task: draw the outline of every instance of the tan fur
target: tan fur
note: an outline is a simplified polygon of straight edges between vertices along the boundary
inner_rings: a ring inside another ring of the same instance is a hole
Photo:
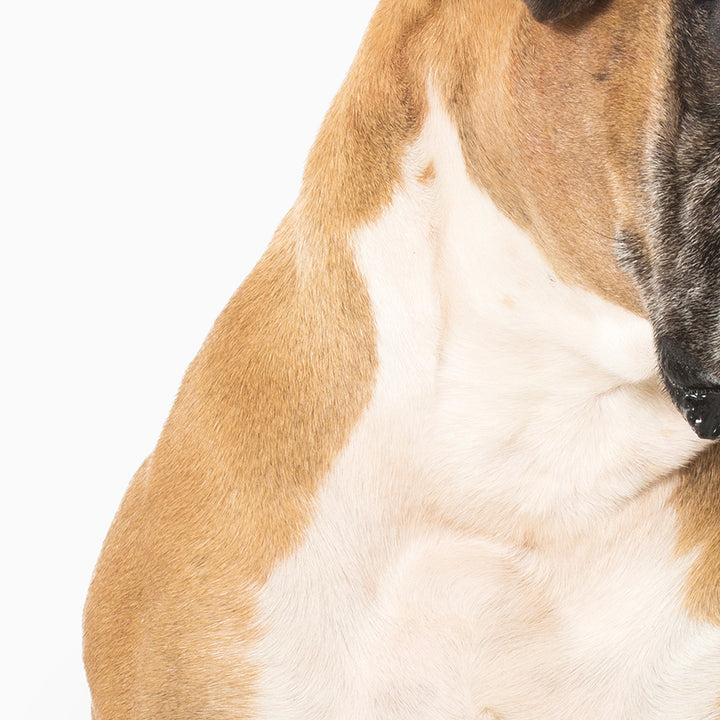
[[[425,113],[425,78],[432,77],[460,130],[469,170],[506,214],[531,233],[565,281],[582,285],[639,312],[638,297],[612,258],[611,240],[616,221],[638,229],[644,225],[637,192],[643,136],[656,120],[662,101],[663,35],[668,20],[664,6],[642,0],[620,0],[560,28],[536,25],[520,0],[386,0],[380,4],[346,82],[328,114],[307,164],[302,193],[261,262],[225,309],[186,376],[155,452],[137,472],[109,533],[91,587],[85,614],[85,658],[96,720],[251,717],[255,672],[237,638],[251,639],[264,631],[252,621],[255,591],[302,540],[319,483],[370,399],[376,366],[374,325],[367,291],[352,261],[351,231],[377,217],[397,187],[404,150],[419,133]],[[677,490],[678,517],[683,529],[682,550],[701,547],[688,602],[701,617],[719,618],[720,533],[698,528],[718,528],[718,452],[712,450],[684,474]],[[647,28],[640,56],[631,53],[623,35]],[[559,126],[570,104],[584,120],[573,128]]]
[[[639,195],[646,135],[663,111],[662,89],[666,73],[665,42],[668,20],[667,6],[635,0],[602,3],[559,25],[546,26],[533,21],[520,1],[493,0],[481,3],[459,3],[457,11],[441,19],[437,33],[454,40],[445,44],[436,69],[450,110],[460,128],[468,167],[475,180],[485,188],[504,212],[534,237],[564,282],[582,286],[636,312],[642,312],[638,295],[614,260],[612,241],[616,228],[639,230],[645,226],[641,203],[648,199]],[[578,119],[569,125],[567,117]],[[483,33],[473,32],[480,25]]]
[[[354,266],[347,236],[358,223],[370,221],[389,202],[399,175],[403,149],[422,124],[422,106],[418,83],[407,83],[408,63],[405,40],[428,3],[389,3],[377,13],[344,88],[330,110],[308,162],[302,194],[262,260],[222,314],[201,351],[189,369],[156,450],[136,475],[107,537],[89,593],[85,614],[85,660],[96,720],[116,718],[214,718],[251,716],[254,672],[237,641],[263,631],[252,623],[254,594],[278,562],[297,546],[310,516],[315,489],[370,398],[376,363],[374,328],[366,290]]]
[[[312,508],[313,492],[370,396],[375,364],[373,326],[366,293],[342,245],[328,244],[323,271],[299,275],[293,244],[298,229],[290,218],[269,251],[218,320],[205,345],[189,369],[156,450],[137,475],[111,529],[88,598],[85,623],[87,668],[98,718],[240,717],[239,710],[249,711],[253,674],[236,639],[263,631],[252,624],[253,592],[300,540]]]
[[[418,181],[422,184],[427,185],[431,185],[435,180],[437,176],[436,174],[436,170],[432,162],[427,165],[418,178]]]
[[[425,109],[423,69],[416,64],[412,40],[418,33],[435,3],[431,0],[387,0],[379,5],[344,85],[330,109],[320,131],[316,145],[308,160],[304,178],[303,207],[308,215],[321,221],[325,232],[331,237],[345,237],[360,224],[372,221],[390,201],[399,178],[404,150],[421,130]]]
[[[720,445],[714,444],[706,450],[687,468],[681,474],[674,497],[681,532],[678,550],[682,553],[695,553],[697,557],[688,581],[687,603],[692,613],[700,619],[720,626]]]

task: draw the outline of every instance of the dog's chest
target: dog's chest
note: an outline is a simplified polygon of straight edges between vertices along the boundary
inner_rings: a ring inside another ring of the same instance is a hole
[[[376,494],[369,483],[347,503],[349,488],[340,483],[322,494],[318,516],[300,551],[277,570],[261,594],[264,634],[253,658],[259,670],[261,717],[394,718],[400,719],[479,718],[481,710],[491,709],[498,717],[519,720],[551,717],[559,720],[608,719],[717,718],[720,631],[688,618],[683,608],[683,585],[690,561],[674,557],[674,527],[666,509],[667,488],[651,494],[630,513],[598,527],[592,537],[528,548],[441,523]],[[356,469],[360,457],[349,451],[343,459]]]
[[[253,657],[259,669],[261,718],[481,718],[484,709],[511,720],[716,718],[720,668],[720,633],[685,616],[682,590],[692,558],[676,558],[675,518],[668,500],[671,482],[646,489],[696,449],[698,442],[668,402],[642,380],[644,369],[624,360],[623,352],[653,350],[641,324],[612,310],[606,316],[591,298],[558,296],[545,308],[523,295],[522,283],[506,284],[515,306],[499,294],[484,299],[497,305],[490,315],[451,323],[452,301],[438,313],[431,284],[417,283],[412,307],[401,308],[399,284],[411,282],[368,269],[395,264],[376,247],[359,252],[376,306],[381,364],[373,401],[324,483],[313,524],[297,552],[276,570],[261,595],[263,637]],[[573,329],[568,335],[541,320],[562,314]],[[414,257],[429,270],[436,261],[415,249]],[[589,314],[590,330],[564,305]],[[653,427],[652,440],[645,440],[635,424]],[[389,253],[408,251],[391,242]],[[510,320],[517,309],[526,320]]]
[[[259,718],[463,718],[602,720],[709,719],[719,717],[720,631],[686,616],[683,585],[693,558],[677,556],[671,479],[664,479],[702,446],[656,385],[651,333],[645,322],[586,293],[561,285],[529,242],[466,178],[448,130],[437,120],[433,136],[446,134],[441,154],[424,135],[409,156],[403,189],[383,217],[357,237],[357,257],[374,305],[380,365],[371,403],[322,485],[313,521],[299,549],[275,570],[259,595],[261,638],[251,655],[258,672]],[[430,159],[445,187],[436,192],[413,180]]]

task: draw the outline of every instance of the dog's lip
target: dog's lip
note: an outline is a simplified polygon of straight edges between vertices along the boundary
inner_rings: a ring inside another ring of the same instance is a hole
[[[702,439],[713,440],[720,438],[720,386],[695,387],[687,388],[676,385],[663,372],[663,380],[673,401],[695,433]]]

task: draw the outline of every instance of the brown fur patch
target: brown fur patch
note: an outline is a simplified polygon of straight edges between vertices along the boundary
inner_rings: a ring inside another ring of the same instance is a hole
[[[428,185],[432,183],[436,178],[436,170],[434,165],[432,162],[427,165],[419,176],[418,180],[421,184]]]
[[[293,246],[301,229],[292,219],[285,224],[273,245],[219,318],[203,348],[190,367],[155,452],[136,477],[110,531],[91,588],[86,615],[86,664],[98,718],[240,718],[250,711],[254,673],[244,656],[259,628],[253,622],[253,595],[275,566],[300,541],[312,511],[313,493],[370,397],[375,365],[374,331],[368,295],[343,246],[330,245],[303,276],[299,273]]]
[[[680,532],[678,550],[681,554],[699,553],[688,578],[687,591],[687,604],[690,612],[698,618],[720,626],[720,445],[714,444],[706,449],[692,464],[681,472],[674,497]]]
[[[436,3],[431,0],[387,0],[380,3],[342,89],[330,109],[321,128],[316,145],[309,157],[305,173],[303,198],[314,215],[322,217],[325,228],[331,235],[345,236],[360,224],[370,222],[388,205],[399,180],[404,150],[419,133],[425,116],[424,71],[416,62],[415,42]]]
[[[490,0],[486,2],[452,4],[452,10],[438,18],[437,34],[448,39],[435,63],[441,92],[458,127],[469,172],[513,221],[531,233],[563,281],[584,287],[636,312],[643,312],[637,292],[614,259],[613,238],[617,228],[638,232],[647,226],[644,211],[648,198],[642,194],[643,154],[648,132],[663,111],[662,88],[666,80],[668,7],[639,0],[618,0],[584,12],[563,24],[548,26],[533,21],[524,5],[516,0]]]
[[[276,566],[298,546],[311,519],[316,489],[371,397],[376,367],[374,325],[367,291],[352,260],[352,230],[375,219],[389,203],[399,179],[404,149],[418,136],[425,114],[424,82],[431,72],[458,127],[470,174],[513,220],[532,234],[564,280],[580,284],[635,310],[638,299],[611,256],[613,223],[642,225],[636,188],[640,159],[636,144],[657,111],[655,94],[648,103],[647,72],[653,63],[662,68],[658,38],[663,32],[664,10],[641,0],[623,0],[592,16],[587,26],[546,27],[535,24],[519,0],[385,0],[379,6],[346,83],[330,109],[308,161],[301,196],[267,253],[222,314],[201,351],[189,369],[155,452],[137,473],[109,533],[90,590],[85,613],[85,658],[96,720],[239,718],[251,716],[256,672],[246,654],[260,632],[254,613],[255,593]],[[690,589],[691,604],[705,617],[716,616],[718,605],[712,578],[717,577],[720,539],[697,528],[716,527],[715,455],[685,475],[677,494],[684,546],[703,548]],[[622,37],[622,29],[648,28],[638,57]],[[558,113],[582,118],[570,129]],[[592,118],[609,118],[615,108],[614,121],[599,125]]]
[[[353,229],[379,215],[399,181],[403,151],[421,128],[425,105],[415,66],[407,59],[411,41],[431,3],[387,1],[378,9],[344,87],[329,112],[308,161],[301,195],[266,254],[218,319],[208,339],[188,371],[155,452],[136,474],[108,535],[90,589],[85,612],[85,660],[96,720],[251,717],[256,673],[246,654],[261,631],[254,616],[255,594],[277,564],[298,546],[312,515],[316,489],[371,397],[376,365],[374,324],[367,291],[354,263],[350,240]]]

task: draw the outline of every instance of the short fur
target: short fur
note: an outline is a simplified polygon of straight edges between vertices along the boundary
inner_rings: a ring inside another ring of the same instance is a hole
[[[188,371],[155,451],[138,471],[110,530],[92,582],[85,611],[85,658],[95,720],[301,718],[656,719],[719,720],[720,709],[720,452],[694,435],[662,389],[672,364],[720,378],[720,212],[720,75],[717,0],[599,0],[594,5],[551,0],[383,0],[309,156],[301,194],[260,262],[220,317]]]

